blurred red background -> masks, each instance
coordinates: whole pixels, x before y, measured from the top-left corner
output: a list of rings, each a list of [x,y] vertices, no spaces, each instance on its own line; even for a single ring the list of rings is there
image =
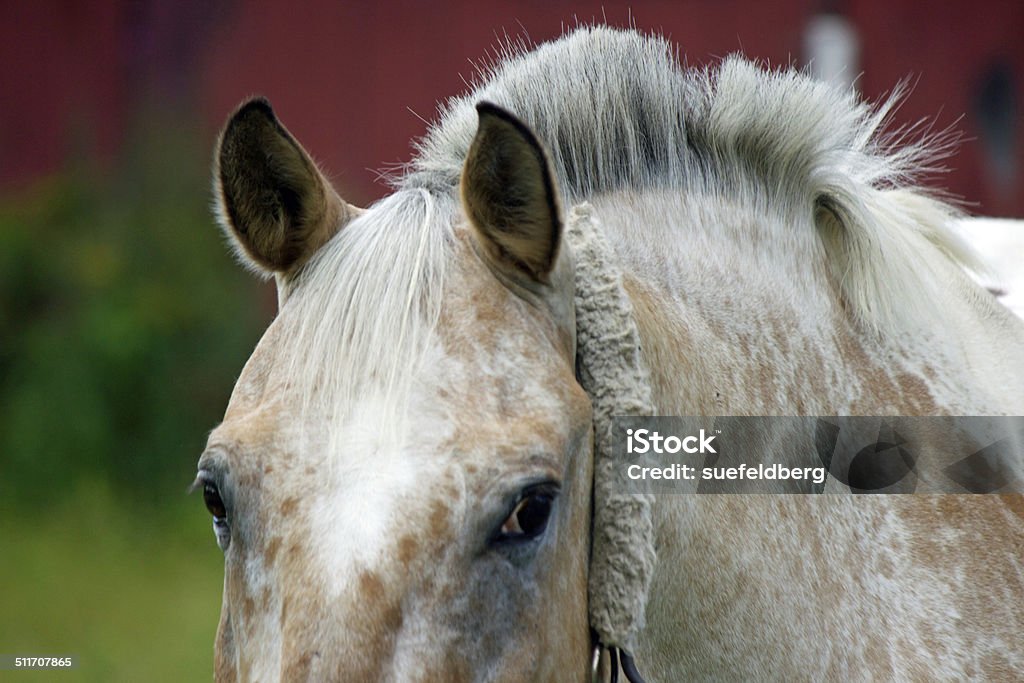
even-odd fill
[[[331,0],[300,0],[251,3],[161,0],[118,2],[4,2],[0,8],[0,86],[5,102],[0,111],[0,193],[10,196],[79,157],[98,161],[100,170],[118,164],[127,133],[141,112],[159,112],[213,140],[222,121],[246,95],[267,95],[288,127],[323,164],[348,200],[363,204],[387,192],[374,171],[409,159],[411,139],[423,133],[440,100],[462,91],[475,70],[472,61],[486,60],[506,34],[539,42],[557,36],[565,26],[595,19],[667,34],[690,64],[703,64],[736,50],[777,65],[807,63],[805,43],[811,19],[829,11],[847,20],[859,47],[857,87],[870,99],[878,99],[908,76],[913,90],[896,115],[896,124],[931,119],[937,129],[953,126],[966,136],[957,155],[945,163],[952,171],[930,181],[966,201],[972,213],[1024,217],[1024,104],[1024,4],[1018,0],[951,0],[925,8],[915,0],[849,0],[845,2],[718,0],[631,2],[420,2],[344,3]]]

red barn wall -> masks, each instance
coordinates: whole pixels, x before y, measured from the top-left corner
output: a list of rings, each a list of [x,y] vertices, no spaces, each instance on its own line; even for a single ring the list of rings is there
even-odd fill
[[[331,173],[345,195],[362,204],[387,192],[373,171],[408,160],[411,140],[422,133],[439,100],[462,91],[475,70],[470,61],[485,58],[504,36],[528,35],[535,43],[558,35],[564,26],[596,18],[666,33],[691,64],[702,64],[737,50],[777,65],[800,64],[803,29],[822,3],[806,0],[772,3],[744,0],[660,2],[447,2],[340,3],[332,0],[246,3],[172,2],[49,2],[4,4],[0,9],[0,84],[5,100],[0,112],[0,191],[10,193],[61,167],[72,154],[84,152],[116,162],[129,123],[143,105],[166,101],[210,138],[233,107],[247,95],[268,95],[285,122]],[[970,209],[983,214],[1024,216],[1024,5],[1019,0],[953,1],[936,4],[923,13],[915,0],[852,0],[837,4],[859,33],[861,52],[859,88],[870,98],[878,98],[909,76],[914,88],[894,119],[897,126],[928,118],[940,129],[955,125],[967,136],[948,173],[931,181],[968,201]],[[1011,106],[1010,137],[992,140],[979,109],[985,76],[1001,72]]]

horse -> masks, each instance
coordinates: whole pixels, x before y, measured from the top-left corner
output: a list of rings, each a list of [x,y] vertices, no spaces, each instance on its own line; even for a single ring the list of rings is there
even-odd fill
[[[196,477],[225,557],[223,602],[215,646],[215,680],[580,681],[626,675],[635,680],[937,680],[1024,677],[1024,501],[1020,495],[653,495],[620,493],[606,486],[612,415],[1019,415],[1024,413],[1024,325],[967,274],[983,267],[951,228],[961,215],[914,180],[932,161],[930,148],[883,132],[895,98],[873,106],[791,69],[774,70],[734,55],[701,69],[683,68],[667,40],[630,30],[586,25],[532,49],[509,49],[469,93],[450,99],[387,196],[366,209],[348,205],[263,98],[247,101],[228,119],[215,151],[214,188],[219,222],[245,266],[276,281],[280,309],[240,374],[222,422],[210,434]]]

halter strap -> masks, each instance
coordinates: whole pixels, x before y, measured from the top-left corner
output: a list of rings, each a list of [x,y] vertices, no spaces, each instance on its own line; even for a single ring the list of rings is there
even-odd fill
[[[613,646],[609,647],[599,644],[594,649],[592,658],[591,683],[604,683],[601,679],[601,664],[603,652],[607,651],[609,658],[609,683],[618,683],[620,668],[630,683],[646,683],[638,671],[632,656],[623,650]]]
[[[649,376],[640,354],[639,334],[633,316],[632,305],[622,285],[622,275],[610,246],[601,234],[588,204],[581,204],[570,212],[566,236],[575,256],[576,282],[575,297],[577,340],[577,375],[592,402],[594,429],[593,539],[589,572],[589,618],[599,646],[620,654],[624,672],[631,681],[642,682],[628,652],[634,651],[638,634],[644,624],[648,592],[656,557],[650,494],[627,494],[616,490],[614,475],[616,469],[612,421],[615,416],[654,415]]]

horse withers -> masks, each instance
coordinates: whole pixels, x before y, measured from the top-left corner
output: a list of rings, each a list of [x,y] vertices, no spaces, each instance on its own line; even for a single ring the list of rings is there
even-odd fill
[[[708,70],[682,70],[664,40],[601,27],[586,27],[498,64],[471,93],[450,101],[391,195],[363,210],[344,202],[264,100],[247,101],[230,119],[218,143],[215,187],[221,222],[246,265],[277,280],[280,310],[238,379],[226,414],[199,461],[199,478],[225,560],[224,598],[214,660],[217,680],[582,681],[590,678],[595,641],[629,652],[648,681],[1010,678],[1024,676],[1024,505],[1020,495],[794,496],[709,495],[623,496],[601,487],[607,416],[621,411],[667,415],[1011,415],[1024,413],[1024,325],[965,273],[981,267],[950,228],[958,214],[906,180],[928,158],[926,148],[888,149],[877,136],[891,102],[875,109],[793,71],[768,71],[735,56]]]

